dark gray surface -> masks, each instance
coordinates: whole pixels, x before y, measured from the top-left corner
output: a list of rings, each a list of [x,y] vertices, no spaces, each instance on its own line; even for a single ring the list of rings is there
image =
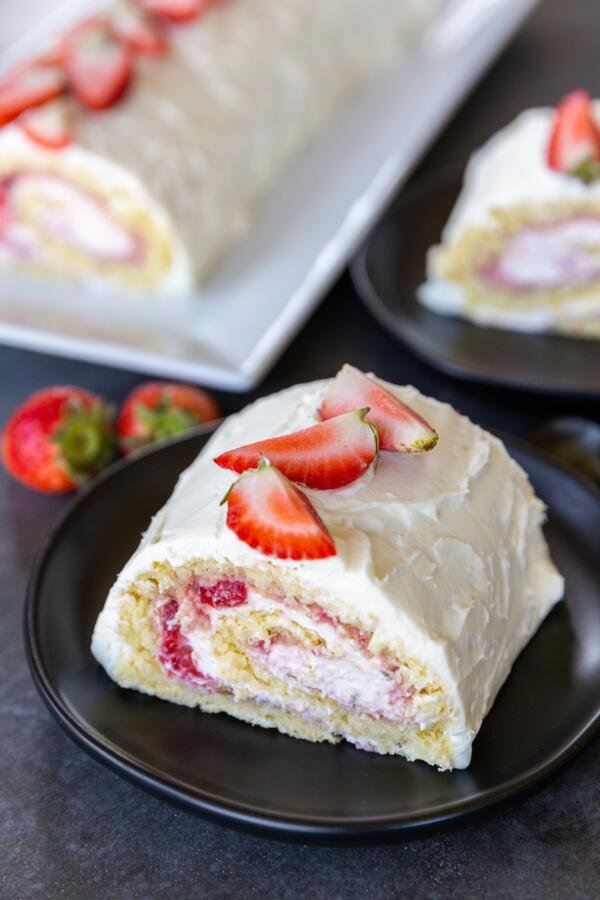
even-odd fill
[[[24,662],[20,624],[23,595],[32,557],[66,501],[34,495],[0,474],[0,578],[4,587],[0,613],[0,898],[109,897],[275,897],[380,898],[405,897],[590,898],[597,895],[600,881],[600,744],[597,740],[536,795],[452,832],[393,846],[349,849],[284,845],[232,832],[181,813],[142,793],[93,761],[67,739],[47,714],[32,685]],[[348,280],[344,277],[257,394],[299,381],[332,374],[345,359],[395,381],[407,381],[451,403],[483,424],[526,435],[545,418],[563,413],[600,416],[598,403],[559,401],[451,381],[415,361],[374,323],[355,297]],[[572,87],[583,85],[600,96],[598,49],[600,5],[596,0],[547,0],[464,107],[420,169],[426,173],[445,163],[461,164],[479,142],[524,106],[553,101]],[[30,391],[50,383],[76,382],[117,400],[140,379],[134,375],[0,347],[0,420]],[[248,398],[231,395],[222,398],[227,411],[237,408]]]

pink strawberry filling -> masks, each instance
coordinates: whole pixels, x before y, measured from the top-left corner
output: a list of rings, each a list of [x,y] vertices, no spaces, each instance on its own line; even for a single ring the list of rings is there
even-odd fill
[[[253,592],[240,580],[224,579],[211,583],[195,575],[181,588],[177,599],[173,596],[159,598],[157,619],[160,629],[159,660],[168,675],[208,691],[232,692],[219,677],[217,660],[211,647],[211,636],[223,621],[244,604],[248,611],[279,612],[281,632],[270,632],[268,639],[249,640],[242,649],[252,666],[269,673],[281,683],[302,693],[308,705],[311,695],[329,699],[346,709],[395,722],[405,722],[410,719],[411,690],[403,684],[397,663],[384,655],[369,651],[370,636],[366,631],[344,623],[316,604],[305,606],[295,600],[266,598]],[[311,632],[313,639],[307,643],[297,635]],[[265,696],[257,696],[258,702],[272,702]],[[298,708],[302,715],[310,716],[310,710]]]
[[[101,201],[65,178],[52,174],[24,171],[0,180],[0,246],[4,253],[15,259],[30,259],[40,255],[39,234],[67,247],[81,251],[102,262],[127,263],[139,262],[142,252],[140,239],[118,223]]]
[[[482,278],[493,285],[510,290],[531,291],[582,286],[600,276],[600,218],[589,216],[576,216],[551,225],[532,225],[524,228],[510,239],[501,254],[479,272]]]
[[[204,675],[197,667],[192,655],[192,647],[181,631],[181,627],[177,622],[177,615],[179,608],[179,603],[174,599],[170,599],[161,607],[161,639],[159,651],[159,660],[169,674],[205,689],[211,689],[218,686],[214,680]]]
[[[207,605],[216,609],[235,607],[246,603],[248,592],[246,585],[242,582],[237,580],[221,580],[213,584],[204,584],[198,579],[192,579],[188,589],[192,596],[196,607],[200,606],[200,610]]]

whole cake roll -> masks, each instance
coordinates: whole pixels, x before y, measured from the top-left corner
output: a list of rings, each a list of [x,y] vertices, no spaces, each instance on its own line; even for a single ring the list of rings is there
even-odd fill
[[[426,282],[419,291],[421,301],[436,312],[461,316],[482,325],[534,332],[552,331],[591,338],[600,338],[600,118],[600,104],[593,103],[584,91],[576,91],[563,100],[557,109],[541,108],[526,110],[475,153],[467,166],[463,188],[442,235],[442,243],[429,251]]]
[[[15,268],[95,282],[109,282],[134,290],[183,291],[194,286],[247,228],[257,205],[277,180],[285,167],[370,75],[401,51],[440,5],[441,0],[326,0],[147,0],[121,0],[101,16],[81,23],[41,57],[7,75],[0,87],[0,171],[3,210],[0,261]]]
[[[499,441],[447,405],[423,396],[413,387],[396,387],[346,365],[336,378],[294,387],[260,400],[225,422],[182,476],[168,504],[155,516],[139,547],[116,581],[95,626],[91,651],[117,684],[208,712],[225,712],[244,721],[312,741],[348,741],[361,750],[422,760],[443,770],[468,766],[473,741],[515,659],[563,591],[563,581],[550,558],[542,530],[545,512],[526,476]]]

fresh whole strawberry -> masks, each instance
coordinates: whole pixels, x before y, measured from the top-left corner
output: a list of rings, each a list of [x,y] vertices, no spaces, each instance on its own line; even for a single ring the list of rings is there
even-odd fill
[[[61,493],[73,490],[96,474],[114,458],[116,443],[110,410],[101,398],[85,390],[71,386],[59,386],[41,390],[32,395],[13,412],[6,425],[2,437],[2,460],[9,473],[27,486],[46,493]]]
[[[583,90],[576,90],[564,98],[555,111],[547,154],[548,165],[555,170],[569,174],[586,182],[591,182],[600,176],[600,128],[595,119],[592,101],[588,93]]]
[[[276,468],[263,460],[256,469],[247,469],[232,486],[223,501],[227,506],[226,525],[239,539],[265,555],[283,559],[310,560],[326,558],[336,554],[335,544],[331,535],[307,497]]]
[[[290,434],[264,440],[222,453],[214,460],[220,467],[240,472],[257,467],[262,456],[266,458],[293,482],[315,489],[332,489],[344,487],[362,476],[377,456],[377,433],[374,427],[365,420],[368,408],[347,413]]]
[[[131,392],[122,404],[117,421],[117,432],[120,446],[124,454],[153,442],[167,439],[197,425],[218,418],[220,411],[215,401],[207,392],[189,385],[164,382],[148,382],[140,385]]]
[[[319,410],[322,419],[327,420],[359,407],[369,407],[365,419],[376,427],[379,437],[379,445],[382,450],[405,452],[423,452],[432,449],[437,444],[438,436],[434,429],[415,411],[405,404],[376,380],[350,365],[346,364],[338,373]]]

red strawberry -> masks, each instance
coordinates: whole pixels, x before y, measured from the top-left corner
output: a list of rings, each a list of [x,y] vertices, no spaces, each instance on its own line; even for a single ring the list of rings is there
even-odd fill
[[[438,437],[433,428],[419,415],[376,381],[350,365],[346,364],[339,372],[330,390],[324,399],[319,410],[322,419],[327,420],[360,406],[369,408],[366,418],[378,431],[380,448],[384,450],[399,451],[428,451],[436,445]]]
[[[226,525],[245,543],[264,554],[282,559],[319,559],[335,555],[336,551],[333,539],[314,508],[305,495],[274,467],[262,461],[258,468],[245,471],[232,486],[223,501],[228,503]]]
[[[109,409],[101,398],[85,390],[71,386],[61,386],[42,390],[32,395],[15,410],[6,425],[2,437],[2,461],[11,475],[31,488],[48,493],[60,493],[72,490],[98,472],[113,459],[115,451],[114,432]]]
[[[162,623],[162,633],[159,651],[159,661],[169,674],[187,681],[201,687],[210,689],[218,686],[217,682],[209,676],[203,674],[197,667],[194,660],[192,648],[187,638],[182,632],[177,620],[179,605],[175,599],[169,599],[160,611]]]
[[[62,93],[66,85],[66,77],[61,68],[55,65],[46,65],[39,62],[36,62],[20,66],[8,74],[0,83],[0,126],[4,125],[13,120],[26,110],[40,105]]]
[[[591,98],[585,90],[576,90],[562,100],[555,112],[547,154],[548,165],[553,169],[573,175],[587,182],[592,181],[600,175],[600,128],[595,120]]]
[[[139,0],[141,7],[148,12],[162,17],[172,22],[181,23],[190,21],[198,17],[209,6],[215,1],[213,0]]]
[[[346,486],[361,476],[377,456],[377,434],[373,426],[364,421],[368,408],[347,413],[296,432],[246,445],[223,453],[214,460],[220,467],[239,472],[256,467],[263,456],[292,481],[314,489],[332,489]]]
[[[140,385],[131,392],[122,404],[117,421],[117,432],[121,449],[125,453],[159,440],[167,439],[199,424],[218,418],[220,411],[216,401],[206,392],[198,388],[184,384],[161,382],[148,382]]]
[[[118,38],[103,17],[93,17],[72,30],[65,38],[65,67],[72,90],[81,103],[91,109],[99,110],[109,107],[119,99],[128,86],[132,72],[132,65],[130,53],[123,41]]]
[[[203,612],[202,607],[207,606],[217,609],[237,607],[246,603],[248,596],[248,589],[244,582],[233,579],[221,579],[212,584],[203,584],[194,576],[187,587],[192,596],[194,605],[198,612]]]
[[[164,31],[154,17],[146,13],[138,6],[128,0],[123,1],[111,11],[111,24],[114,31],[130,50],[136,53],[155,55],[163,53],[167,46],[167,39]]]
[[[63,99],[55,99],[41,106],[25,111],[18,119],[19,124],[28,137],[44,147],[52,149],[59,149],[69,144],[71,140],[71,131],[69,125],[68,107]]]

